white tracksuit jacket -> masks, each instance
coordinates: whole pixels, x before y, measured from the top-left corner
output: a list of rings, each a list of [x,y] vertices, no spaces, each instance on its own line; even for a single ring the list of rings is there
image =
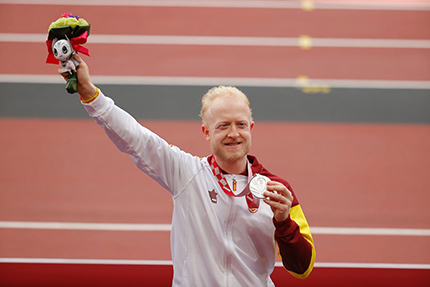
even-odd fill
[[[133,117],[115,105],[113,100],[103,95],[101,91],[98,98],[90,104],[83,104],[86,110],[106,132],[109,137],[120,150],[130,155],[137,167],[143,171],[169,191],[173,199],[174,205],[171,236],[171,248],[174,271],[173,286],[193,286],[197,287],[210,286],[274,286],[270,276],[274,268],[276,253],[274,234],[275,230],[272,220],[273,214],[269,206],[262,202],[258,211],[254,214],[249,211],[244,197],[230,197],[221,189],[213,174],[206,158],[199,158],[170,145],[157,135],[139,124]],[[239,192],[246,185],[247,179],[243,176],[237,176]],[[217,194],[215,199],[211,199],[209,192],[214,190]],[[232,176],[228,175],[226,179],[232,181]]]

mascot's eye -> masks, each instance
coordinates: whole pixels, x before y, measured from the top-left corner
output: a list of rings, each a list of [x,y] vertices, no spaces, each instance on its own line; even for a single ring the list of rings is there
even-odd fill
[[[65,46],[63,46],[62,49],[63,54],[67,54],[68,50],[69,49]]]
[[[58,52],[56,48],[53,49],[54,56],[57,56],[58,54]]]

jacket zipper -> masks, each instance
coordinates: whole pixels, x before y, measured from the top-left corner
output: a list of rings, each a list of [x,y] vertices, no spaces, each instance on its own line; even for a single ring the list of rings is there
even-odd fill
[[[232,274],[231,260],[232,256],[233,249],[232,234],[232,228],[235,210],[234,212],[234,198],[229,196],[228,201],[228,207],[226,221],[225,231],[226,249],[226,258],[225,262],[226,274],[226,284],[225,286],[227,287],[231,285],[230,278]],[[232,188],[235,192],[236,190],[236,186],[237,182],[234,176],[233,177]]]

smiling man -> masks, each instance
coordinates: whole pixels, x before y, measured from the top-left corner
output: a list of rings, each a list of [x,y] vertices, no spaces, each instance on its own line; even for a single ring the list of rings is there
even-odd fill
[[[306,278],[313,269],[315,257],[314,243],[307,223],[299,203],[288,182],[265,169],[254,156],[248,154],[251,147],[251,133],[254,126],[250,104],[246,95],[236,88],[223,86],[212,88],[203,96],[201,114],[203,135],[210,144],[213,154],[203,158],[199,158],[170,145],[156,134],[143,127],[129,114],[115,105],[113,101],[94,86],[90,79],[88,67],[77,54],[76,57],[81,63],[78,67],[78,92],[87,111],[105,131],[114,144],[122,151],[130,155],[136,166],[160,184],[171,194],[174,204],[171,237],[171,247],[174,275],[172,286],[275,286],[270,277],[274,269],[277,244],[284,268],[295,277]],[[249,191],[255,179],[260,176],[266,178],[262,200]]]

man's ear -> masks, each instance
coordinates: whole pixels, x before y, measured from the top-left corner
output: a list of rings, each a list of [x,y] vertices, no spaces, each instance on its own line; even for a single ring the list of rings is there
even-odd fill
[[[255,123],[253,122],[255,121],[252,121],[250,126],[250,130],[251,132],[253,128]]]
[[[206,140],[209,141],[210,139],[210,135],[209,131],[205,126],[203,123],[201,127],[202,131],[202,132]]]

